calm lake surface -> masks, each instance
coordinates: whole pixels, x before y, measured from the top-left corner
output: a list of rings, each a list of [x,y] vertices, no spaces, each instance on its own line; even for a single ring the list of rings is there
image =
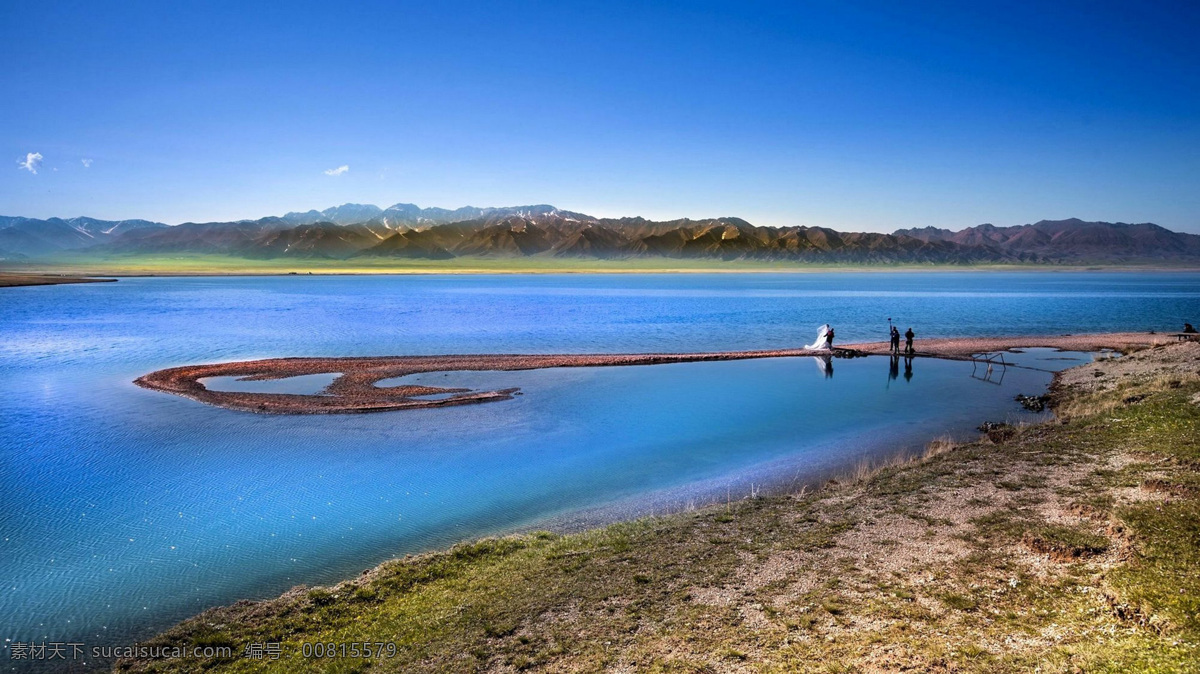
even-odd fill
[[[125,644],[212,605],[277,594],[295,584],[336,582],[395,555],[445,546],[464,539],[536,526],[569,526],[683,507],[806,482],[873,456],[917,448],[942,433],[970,437],[981,421],[1032,419],[1011,397],[1044,390],[1053,370],[1084,362],[1089,356],[1036,350],[1013,357],[1040,370],[1010,368],[986,383],[969,363],[917,359],[910,370],[883,357],[832,361],[832,377],[812,358],[420,376],[439,385],[523,389],[514,400],[444,409],[345,416],[261,416],[218,409],[132,386],[135,377],[167,366],[262,357],[483,353],[691,351],[793,347],[811,341],[820,322],[833,323],[840,342],[885,339],[888,316],[920,337],[1176,329],[1200,316],[1200,275],[1189,273],[872,273],[868,274],[793,274],[191,278],[123,279],[119,283],[0,289],[0,588],[0,638]],[[325,385],[319,379],[290,383],[303,392]]]

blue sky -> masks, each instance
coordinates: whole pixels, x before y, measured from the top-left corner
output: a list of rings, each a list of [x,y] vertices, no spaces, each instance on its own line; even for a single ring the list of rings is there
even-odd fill
[[[754,2],[434,3],[65,2],[0,0],[0,215],[139,217],[171,222],[249,218],[352,202],[452,207],[546,203],[601,216],[642,215],[656,219],[737,215],[763,225],[805,224],[874,231],[928,225],[956,228],[987,222],[1008,226],[1053,217],[1149,222],[1200,233],[1200,6],[1195,3]]]

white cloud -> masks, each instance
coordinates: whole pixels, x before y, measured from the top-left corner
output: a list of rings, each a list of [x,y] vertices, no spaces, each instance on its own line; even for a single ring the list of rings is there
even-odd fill
[[[88,158],[84,158],[80,160],[82,164],[85,168],[90,168],[93,162],[93,159]]]
[[[20,169],[27,170],[36,175],[44,157],[39,153],[28,153],[24,161],[18,160],[18,165]]]
[[[343,165],[333,169],[326,170],[323,172],[327,175],[334,176],[343,174],[349,171],[349,165]]]

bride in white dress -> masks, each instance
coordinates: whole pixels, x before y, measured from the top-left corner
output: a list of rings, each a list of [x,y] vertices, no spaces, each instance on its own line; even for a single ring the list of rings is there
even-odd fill
[[[824,324],[819,328],[816,341],[810,345],[806,345],[804,348],[808,350],[829,350],[830,347],[827,341],[827,335],[831,329],[830,324]]]

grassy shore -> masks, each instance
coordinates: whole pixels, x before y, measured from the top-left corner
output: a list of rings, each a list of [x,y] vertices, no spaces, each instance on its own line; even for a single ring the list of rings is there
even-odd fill
[[[333,588],[296,588],[278,599],[214,609],[181,624],[150,642],[157,645],[230,645],[238,657],[207,661],[124,661],[118,671],[314,672],[633,671],[643,672],[846,671],[1200,671],[1200,344],[1162,346],[1062,373],[1052,393],[1059,420],[1029,427],[996,429],[967,445],[934,442],[920,459],[859,470],[812,493],[754,499],[563,536],[543,533],[484,540],[390,562]],[[301,643],[395,642],[398,654],[391,659],[302,659]],[[277,661],[242,658],[240,649],[252,642],[282,642],[284,657]]]
[[[187,254],[183,255],[118,255],[114,256],[70,255],[50,260],[0,261],[0,271],[20,273],[56,273],[128,276],[147,275],[249,275],[313,274],[548,273],[685,273],[879,271],[963,271],[1007,270],[1074,271],[1095,269],[1153,271],[1154,267],[1034,265],[876,264],[819,263],[774,261],[650,258],[607,260],[543,257],[495,258],[455,258],[448,260],[423,260],[398,258],[310,259],[251,259],[222,255]],[[1172,270],[1194,270],[1194,267],[1163,267]]]

